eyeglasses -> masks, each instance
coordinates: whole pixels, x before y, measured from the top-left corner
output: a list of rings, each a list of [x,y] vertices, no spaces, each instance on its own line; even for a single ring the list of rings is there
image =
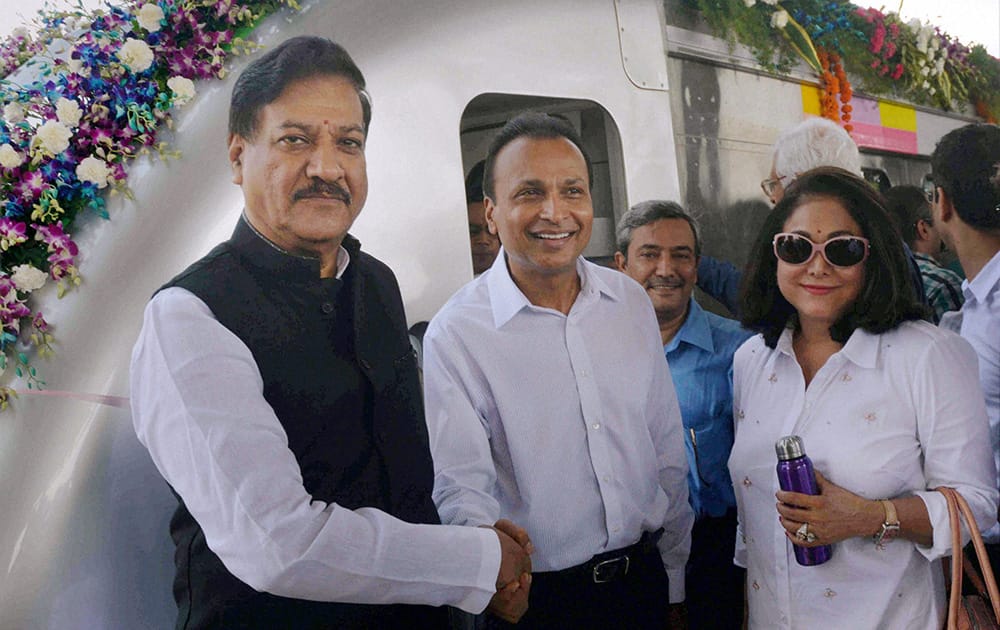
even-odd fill
[[[868,256],[870,247],[867,239],[855,236],[840,236],[832,238],[822,243],[816,243],[802,235],[791,233],[777,233],[773,240],[774,253],[777,258],[791,265],[800,265],[809,263],[818,251],[828,263],[836,267],[851,267],[864,261]]]
[[[931,174],[925,174],[921,181],[921,187],[927,201],[932,204],[937,201],[937,186]]]
[[[765,179],[760,182],[761,189],[767,197],[771,198],[774,196],[774,192],[783,179],[788,177],[783,175],[778,177]]]

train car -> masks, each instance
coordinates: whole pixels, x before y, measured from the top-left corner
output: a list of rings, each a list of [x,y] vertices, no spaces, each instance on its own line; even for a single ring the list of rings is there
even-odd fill
[[[562,113],[577,126],[595,161],[595,223],[587,257],[606,261],[612,257],[614,222],[630,204],[652,198],[676,199],[702,217],[707,253],[742,265],[755,228],[768,207],[757,185],[770,171],[769,148],[779,131],[810,115],[816,78],[802,69],[781,77],[763,72],[745,49],[733,49],[683,14],[675,0],[547,0],[398,2],[393,0],[315,1],[265,20],[252,35],[265,48],[299,33],[330,37],[345,46],[365,74],[375,106],[366,154],[371,194],[353,232],[368,251],[391,266],[399,279],[410,323],[430,319],[452,293],[473,277],[463,185],[465,174],[484,155],[491,135],[512,115],[527,108]],[[25,391],[0,418],[0,628],[157,628],[172,625],[176,612],[171,593],[173,562],[167,522],[176,503],[134,434],[127,404],[129,355],[141,325],[143,307],[157,288],[229,235],[241,212],[241,191],[231,183],[226,154],[227,109],[232,80],[253,55],[237,58],[227,80],[199,83],[197,99],[178,114],[169,142],[182,156],[174,160],[138,159],[129,169],[135,200],[109,199],[110,222],[91,216],[78,222],[75,237],[84,253],[79,266],[85,285],[59,300],[50,286],[36,298],[59,335],[56,359],[40,362],[49,388],[40,394]],[[915,184],[928,169],[928,156],[940,135],[973,119],[969,116],[872,99],[869,140],[861,141],[865,165],[873,177]]]

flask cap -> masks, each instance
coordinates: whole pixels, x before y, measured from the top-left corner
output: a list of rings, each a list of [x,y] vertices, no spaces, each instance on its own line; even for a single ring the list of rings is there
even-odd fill
[[[802,457],[805,453],[801,437],[794,435],[781,437],[775,444],[775,448],[778,459],[784,461]]]

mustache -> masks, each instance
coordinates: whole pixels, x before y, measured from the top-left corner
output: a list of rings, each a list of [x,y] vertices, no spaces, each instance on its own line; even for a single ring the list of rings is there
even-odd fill
[[[685,281],[680,278],[674,277],[663,277],[655,276],[646,283],[647,288],[681,288],[685,286]]]
[[[348,190],[336,182],[327,182],[319,179],[315,179],[310,186],[296,191],[293,195],[293,201],[309,198],[333,198],[338,199],[350,206],[352,197]]]

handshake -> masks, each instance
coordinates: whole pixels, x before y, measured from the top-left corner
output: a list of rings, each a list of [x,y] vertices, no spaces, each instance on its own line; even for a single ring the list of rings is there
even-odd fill
[[[517,623],[527,610],[531,579],[531,564],[530,555],[533,551],[533,546],[526,531],[505,518],[496,522],[492,528],[498,535],[501,546],[501,562],[497,580],[497,589],[487,608],[489,612],[509,623]]]

